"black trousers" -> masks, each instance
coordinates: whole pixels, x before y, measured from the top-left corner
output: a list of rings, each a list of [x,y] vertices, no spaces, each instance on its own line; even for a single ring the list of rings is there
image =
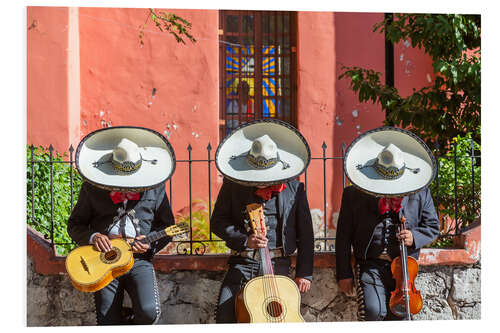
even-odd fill
[[[357,261],[356,274],[358,306],[358,320],[372,321],[393,320],[402,320],[402,318],[396,316],[390,311],[389,304],[391,293],[395,288],[395,281],[392,276],[391,267],[391,262],[379,259],[373,259],[364,261]]]
[[[102,289],[94,293],[97,321],[97,325],[112,325],[129,324],[123,321],[122,306],[125,290],[128,294],[132,302],[133,316],[133,324],[153,324],[159,319],[161,311],[158,288],[154,268],[151,261],[136,258],[133,266],[131,270],[125,274],[115,279]]]
[[[259,262],[251,259],[231,256],[228,262],[229,267],[221,286],[215,317],[216,323],[236,323],[235,303],[235,299],[238,293],[246,283],[254,277],[262,275],[261,267]],[[272,259],[273,267],[275,275],[280,275],[289,276],[290,270],[290,257],[281,257]]]

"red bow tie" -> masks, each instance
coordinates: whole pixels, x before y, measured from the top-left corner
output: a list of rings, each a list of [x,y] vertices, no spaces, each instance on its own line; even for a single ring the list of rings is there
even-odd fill
[[[112,191],[111,193],[110,191],[110,196],[114,204],[120,203],[124,201],[125,199],[130,200],[139,200],[140,196],[139,197],[139,193],[135,192],[120,192]]]
[[[275,185],[263,188],[260,188],[255,191],[255,194],[259,196],[265,200],[269,200],[273,194],[282,192],[286,188],[286,184],[277,184],[279,185]]]
[[[401,204],[403,197],[391,198],[382,197],[379,200],[378,206],[380,214],[383,215],[391,210],[396,212],[397,214],[401,209]]]

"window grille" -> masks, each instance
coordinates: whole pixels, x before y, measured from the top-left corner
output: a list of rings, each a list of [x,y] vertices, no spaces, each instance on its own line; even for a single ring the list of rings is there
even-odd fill
[[[274,118],[289,122],[296,127],[296,14],[292,12],[258,11],[239,11],[221,11],[219,23],[220,47],[220,138],[222,139],[240,124],[257,119]]]

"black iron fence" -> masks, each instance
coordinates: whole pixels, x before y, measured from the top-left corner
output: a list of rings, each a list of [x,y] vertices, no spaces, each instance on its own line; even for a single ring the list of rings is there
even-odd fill
[[[475,153],[476,148],[472,140],[467,154],[463,154],[463,150],[457,149],[457,143],[452,143],[451,152],[443,156],[437,156],[438,164],[437,176],[431,186],[435,205],[440,212],[442,227],[441,238],[447,238],[459,235],[473,220],[480,216],[480,172],[480,154]],[[57,192],[54,188],[55,168],[56,164],[63,163],[67,168],[67,188],[63,191],[69,191],[69,206],[66,213],[62,218],[65,222],[76,200],[74,184],[78,175],[75,171],[74,148],[70,147],[65,159],[55,158],[53,146],[46,150],[44,159],[39,159],[34,146],[28,147],[28,158],[27,162],[28,172],[28,204],[27,215],[28,223],[43,233],[52,245],[65,246],[74,246],[72,242],[57,241],[60,232],[65,233],[65,226],[55,228],[54,200],[58,197]],[[187,192],[179,195],[188,195],[189,221],[191,231],[193,231],[193,185],[207,181],[208,194],[208,202],[207,206],[208,220],[212,213],[212,184],[214,173],[214,154],[210,143],[206,146],[207,159],[192,159],[192,146],[188,144],[187,151],[188,159],[176,160],[178,167],[186,163],[188,170],[188,185]],[[312,157],[310,167],[319,162],[322,169],[322,183],[323,209],[321,230],[315,230],[315,252],[334,252],[335,236],[328,236],[330,230],[327,218],[327,184],[332,181],[327,173],[327,162],[337,160],[341,161],[342,168],[346,149],[346,145],[342,143],[341,148],[342,156],[327,156],[327,145],[323,141],[322,148],[322,157]],[[212,234],[207,220],[208,227],[207,237],[199,238],[193,237],[193,232],[189,233],[189,239],[175,240],[177,254],[194,255],[201,255],[206,253],[208,243],[223,242]],[[45,210],[50,207],[49,211],[44,214],[45,218],[36,217],[37,205],[41,204],[37,197],[37,193],[48,192],[49,206],[45,201]],[[208,172],[208,178],[203,180],[194,175],[192,168],[194,164],[205,164]],[[38,183],[35,174],[35,166],[39,163],[48,166],[48,173]],[[172,177],[167,183],[166,190],[172,206],[179,194],[173,192]],[[308,192],[308,171],[306,170],[304,180],[306,192]],[[347,178],[343,175],[342,182],[336,185],[344,187],[348,185]],[[439,151],[439,147],[435,145],[435,152]],[[40,191],[35,191],[39,187],[43,187]],[[452,174],[450,179],[450,165]],[[463,190],[466,185],[468,190]],[[466,208],[468,213],[463,213]],[[196,179],[193,183],[193,175]]]

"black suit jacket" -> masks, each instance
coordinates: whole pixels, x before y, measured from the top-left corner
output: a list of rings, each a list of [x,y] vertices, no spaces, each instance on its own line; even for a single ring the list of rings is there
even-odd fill
[[[302,277],[312,280],[314,245],[314,237],[310,212],[303,183],[293,180],[286,183],[286,188],[278,196],[278,207],[279,217],[282,222],[282,238],[285,255],[291,255],[297,250],[296,277]],[[253,194],[257,187],[244,186],[231,181],[225,178],[217,199],[210,222],[212,231],[218,236],[225,241],[227,246],[232,249],[238,251],[248,250],[245,246],[248,236],[244,222],[244,212],[246,205],[253,202]]]
[[[87,182],[83,182],[78,200],[69,218],[67,229],[69,236],[79,245],[88,245],[90,237],[93,233],[97,232],[105,234],[108,227],[113,222],[113,217],[117,215],[117,208],[123,207],[123,203],[114,204],[110,196],[110,191],[105,190],[94,186]],[[129,210],[133,208],[135,211],[135,216],[140,220],[139,224],[139,228],[140,235],[146,235],[153,231],[158,231],[174,224],[174,219],[168,199],[166,195],[164,184],[153,189],[140,193],[140,199],[128,201],[126,209]],[[150,258],[168,244],[170,238],[166,237],[150,244],[150,248],[143,257]]]
[[[379,221],[378,198],[363,192],[353,186],[344,188],[337,226],[335,253],[336,251],[336,278],[339,280],[353,277],[351,266],[351,245],[355,258],[365,260],[369,245],[372,239],[374,230]],[[421,248],[436,239],[439,234],[440,225],[429,189],[425,188],[417,193],[404,197],[401,204],[402,208],[399,214],[406,216],[406,228],[412,232],[414,240],[414,244],[408,248],[408,254],[417,259]]]

